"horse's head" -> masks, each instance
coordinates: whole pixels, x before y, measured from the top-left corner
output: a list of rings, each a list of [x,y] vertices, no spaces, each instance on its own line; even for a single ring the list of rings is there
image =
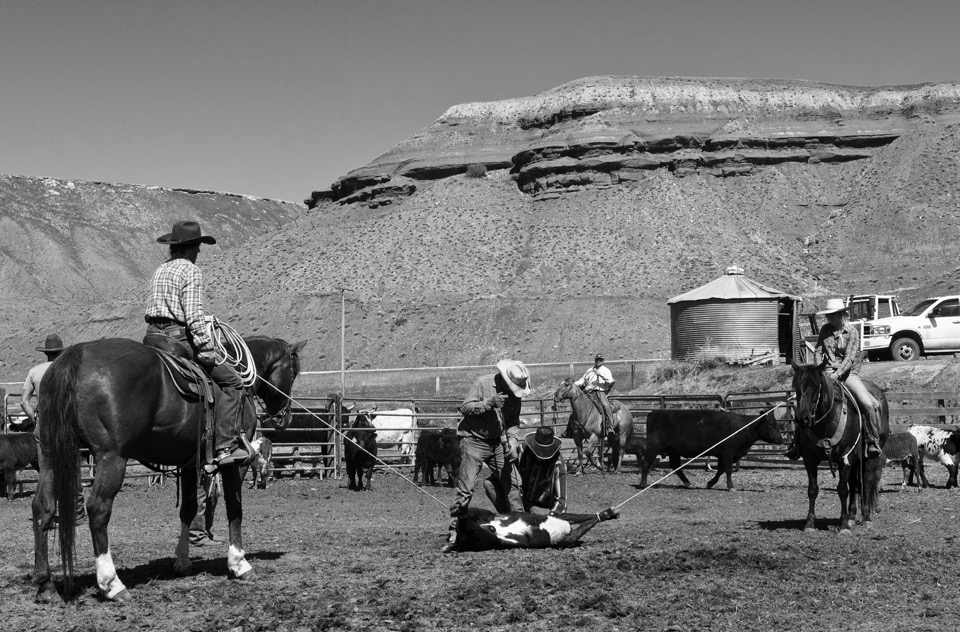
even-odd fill
[[[288,426],[292,418],[291,409],[292,400],[291,395],[294,382],[300,371],[301,366],[299,354],[308,341],[290,344],[279,338],[255,337],[245,340],[254,358],[258,378],[253,390],[262,400],[269,418],[282,430]],[[279,422],[275,419],[282,414],[282,418]]]
[[[570,378],[565,378],[559,385],[553,396],[553,410],[556,410],[560,402],[565,399],[571,399],[574,397],[577,387]]]
[[[794,372],[792,384],[796,394],[796,410],[795,417],[798,424],[804,427],[811,427],[815,422],[818,409],[824,401],[832,406],[832,389],[824,370],[826,359],[819,364],[809,364],[799,365],[795,362],[790,362]]]

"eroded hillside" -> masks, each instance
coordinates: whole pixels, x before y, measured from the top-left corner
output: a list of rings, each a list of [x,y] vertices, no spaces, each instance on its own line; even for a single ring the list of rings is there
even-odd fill
[[[729,264],[739,264],[749,278],[801,297],[810,312],[830,297],[851,292],[895,291],[905,304],[929,294],[955,291],[960,186],[960,110],[957,84],[867,88],[783,81],[600,77],[580,80],[530,98],[453,107],[436,122],[307,200],[312,208],[295,222],[278,222],[252,239],[201,255],[211,311],[243,331],[310,340],[303,366],[309,370],[339,368],[341,291],[345,287],[347,368],[490,363],[506,353],[531,361],[582,360],[600,349],[610,358],[670,357],[669,298],[717,278]],[[132,290],[109,302],[54,315],[54,325],[85,339],[109,335],[141,336],[142,295]],[[168,221],[130,231],[140,243]],[[147,278],[156,261],[141,261],[132,276]],[[28,332],[36,337],[45,322]]]

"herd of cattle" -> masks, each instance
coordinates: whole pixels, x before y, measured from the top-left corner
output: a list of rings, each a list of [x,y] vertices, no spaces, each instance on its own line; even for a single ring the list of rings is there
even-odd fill
[[[636,455],[641,472],[641,487],[647,486],[649,472],[656,466],[659,457],[667,457],[672,470],[688,488],[691,484],[680,467],[683,459],[709,455],[717,460],[717,471],[706,487],[713,487],[724,473],[728,490],[733,488],[731,475],[735,464],[760,440],[776,445],[784,442],[773,414],[741,415],[722,410],[680,409],[653,410],[647,416],[645,437],[635,436],[627,443],[626,452]],[[374,468],[379,463],[378,450],[397,447],[402,463],[413,461],[413,482],[428,485],[436,485],[438,469],[446,472],[448,485],[453,485],[460,463],[459,440],[453,428],[418,428],[416,412],[407,408],[385,411],[358,411],[349,424],[349,410],[340,417],[344,430],[344,460],[351,490],[370,490]],[[916,477],[918,490],[929,485],[923,466],[924,459],[941,462],[948,471],[947,488],[958,487],[957,475],[960,464],[960,430],[912,424],[906,432],[891,433],[883,449],[887,461],[900,463],[903,471],[902,489]],[[14,498],[17,472],[28,467],[37,468],[37,445],[32,433],[0,434],[0,474],[4,483],[0,487],[10,501]],[[271,457],[276,453],[275,446],[286,438],[274,430],[274,441],[263,435],[253,443],[259,450],[250,466],[253,476],[250,486],[265,488],[271,473]],[[314,429],[310,436],[300,435],[323,446],[326,456],[331,431]]]

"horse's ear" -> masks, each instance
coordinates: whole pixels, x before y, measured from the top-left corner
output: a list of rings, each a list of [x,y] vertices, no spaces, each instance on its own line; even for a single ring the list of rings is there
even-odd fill
[[[308,341],[309,340],[303,340],[290,345],[291,353],[298,353],[304,348]]]

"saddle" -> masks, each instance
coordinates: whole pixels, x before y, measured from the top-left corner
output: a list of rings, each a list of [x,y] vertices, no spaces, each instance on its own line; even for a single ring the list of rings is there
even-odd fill
[[[147,334],[142,341],[145,345],[155,349],[162,365],[178,393],[186,400],[202,403],[200,430],[198,438],[198,461],[213,464],[213,444],[216,398],[219,390],[208,375],[194,362],[189,348],[172,337],[160,334]]]

